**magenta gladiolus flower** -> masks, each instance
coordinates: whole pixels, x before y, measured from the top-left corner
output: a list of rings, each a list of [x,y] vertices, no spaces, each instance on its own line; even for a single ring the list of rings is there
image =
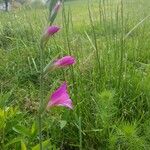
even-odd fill
[[[56,26],[52,25],[54,26],[50,26],[47,28],[46,29],[43,34],[42,38],[42,42],[47,42],[49,38],[59,31],[60,29],[60,27]]]
[[[47,108],[58,106],[62,106],[66,107],[70,109],[73,109],[72,101],[69,96],[67,90],[67,85],[65,81],[55,92],[51,95],[50,100],[48,103]]]
[[[46,29],[45,34],[49,37],[53,35],[60,30],[60,27],[56,26],[50,26]]]
[[[65,56],[59,59],[54,62],[53,66],[57,68],[61,68],[69,66],[75,63],[76,62],[74,57],[70,56]]]
[[[49,63],[44,69],[43,71],[45,75],[47,73],[50,71],[52,71],[58,68],[64,68],[74,64],[76,62],[74,57],[70,56],[65,56],[61,58]]]

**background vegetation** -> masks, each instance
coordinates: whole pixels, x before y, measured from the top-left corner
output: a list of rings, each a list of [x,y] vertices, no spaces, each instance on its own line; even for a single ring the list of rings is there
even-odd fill
[[[67,150],[76,149],[95,150],[99,149],[106,150],[150,150],[150,50],[150,0],[126,0],[122,1],[118,0],[93,0],[89,2],[84,0],[79,0],[71,2],[66,2],[56,21],[62,28],[61,32],[50,41],[45,51],[45,64],[55,57],[67,54],[71,54],[76,56],[77,62],[75,66],[70,69],[62,70],[52,74],[47,75],[45,79],[45,101],[48,100],[50,93],[59,86],[62,81],[67,80],[69,84],[70,94],[74,104],[74,111],[69,111],[63,108],[57,108],[47,113],[42,125],[43,143],[45,145],[49,144],[48,149],[63,149]],[[8,13],[0,12],[0,108],[0,149],[11,150],[38,149],[38,132],[37,119],[39,84],[38,79],[40,63],[39,54],[39,42],[42,31],[47,22],[48,10],[44,8],[23,8],[19,10],[12,11]]]

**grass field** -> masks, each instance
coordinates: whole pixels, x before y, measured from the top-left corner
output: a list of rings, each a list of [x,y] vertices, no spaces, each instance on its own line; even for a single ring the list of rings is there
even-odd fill
[[[69,92],[74,105],[74,110],[70,110],[61,107],[57,108],[53,108],[50,112],[46,112],[42,118],[42,133],[43,145],[49,144],[48,150],[55,150],[59,149],[72,150],[150,150],[150,0],[91,0],[89,3],[85,0],[79,0],[71,2],[66,2],[63,8],[60,12],[54,24],[62,26],[61,31],[49,41],[47,46],[44,51],[44,66],[51,60],[56,57],[70,54],[76,57],[77,61],[73,67],[51,73],[44,78],[44,98],[46,102],[51,94],[65,79],[69,85]],[[48,9],[44,8],[22,9],[7,13],[0,11],[0,104],[0,150],[31,150],[39,150],[38,122],[39,90],[40,52],[39,43],[42,31],[47,24]]]

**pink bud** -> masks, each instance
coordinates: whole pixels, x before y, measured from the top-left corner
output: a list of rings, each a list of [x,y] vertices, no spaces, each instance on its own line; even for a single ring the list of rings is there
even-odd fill
[[[61,5],[61,1],[58,1],[55,6],[52,12],[53,13],[57,13]]]
[[[50,26],[47,28],[46,29],[43,34],[42,38],[42,42],[47,42],[49,38],[60,30],[60,27],[56,26],[52,25],[54,26]]]
[[[64,68],[74,64],[75,62],[76,64],[75,58],[71,56],[65,56],[61,58],[49,63],[44,69],[43,71],[45,75],[46,74],[49,72],[54,70],[58,68]]]
[[[50,26],[46,29],[45,34],[49,37],[53,35],[60,30],[60,27],[56,26]]]
[[[63,68],[71,65],[75,63],[76,62],[74,57],[70,56],[65,56],[55,61],[54,62],[53,66],[56,68]]]
[[[51,23],[51,25],[54,21],[56,17],[58,12],[61,5],[62,4],[60,0],[55,4],[55,5],[53,9],[50,13],[50,18],[49,19]]]
[[[67,89],[67,85],[65,81],[51,96],[47,106],[47,108],[49,108],[57,106],[63,106],[68,108],[73,109],[72,102],[72,101],[69,96]]]

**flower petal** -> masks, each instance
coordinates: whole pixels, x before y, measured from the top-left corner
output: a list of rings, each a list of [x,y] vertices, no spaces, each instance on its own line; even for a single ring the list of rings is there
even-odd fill
[[[63,94],[66,93],[67,89],[67,87],[66,82],[64,82],[51,96],[51,98],[52,100],[57,99]]]
[[[65,81],[52,95],[49,102],[48,101],[48,105],[47,107],[62,106],[72,109],[73,109],[72,102],[72,101],[69,96],[67,90],[67,85]]]

